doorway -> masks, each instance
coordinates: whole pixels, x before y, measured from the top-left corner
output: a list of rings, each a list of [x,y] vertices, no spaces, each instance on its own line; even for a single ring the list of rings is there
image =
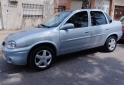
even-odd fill
[[[119,20],[123,15],[124,17],[124,6],[115,6],[114,17],[115,20]]]

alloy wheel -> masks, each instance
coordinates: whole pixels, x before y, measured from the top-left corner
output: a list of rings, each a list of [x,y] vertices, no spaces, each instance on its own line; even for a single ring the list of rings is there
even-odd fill
[[[113,38],[111,38],[108,43],[108,47],[109,46],[108,48],[111,50],[114,50],[116,46],[116,40]]]
[[[47,50],[42,50],[38,52],[35,57],[35,63],[37,66],[37,67],[41,68],[45,68],[45,67],[49,66],[52,60],[52,54]]]

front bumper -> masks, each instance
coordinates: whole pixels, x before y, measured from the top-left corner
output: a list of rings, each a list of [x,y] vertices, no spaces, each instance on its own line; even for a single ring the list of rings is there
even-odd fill
[[[28,54],[30,49],[26,47],[27,48],[15,49],[8,49],[7,47],[1,46],[2,50],[3,58],[9,63],[16,65],[26,65],[27,64],[27,60]]]

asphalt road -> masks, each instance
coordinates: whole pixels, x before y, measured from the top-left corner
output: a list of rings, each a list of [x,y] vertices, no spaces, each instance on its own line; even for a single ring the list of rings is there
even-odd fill
[[[124,85],[124,44],[123,44],[124,42],[120,42],[122,43],[119,43],[115,51],[111,53],[106,53],[98,49],[93,49],[79,52],[62,56],[56,59],[53,65],[50,69],[44,71],[40,71],[38,72],[27,66],[16,66],[9,64],[5,61],[4,60],[0,54],[0,85]]]

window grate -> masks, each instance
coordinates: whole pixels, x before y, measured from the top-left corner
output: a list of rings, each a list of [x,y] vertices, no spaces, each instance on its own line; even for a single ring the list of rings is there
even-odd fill
[[[43,17],[43,5],[35,4],[28,4],[24,3],[22,4],[23,12],[23,17]]]
[[[16,0],[8,0],[9,2],[18,3],[18,1]]]

